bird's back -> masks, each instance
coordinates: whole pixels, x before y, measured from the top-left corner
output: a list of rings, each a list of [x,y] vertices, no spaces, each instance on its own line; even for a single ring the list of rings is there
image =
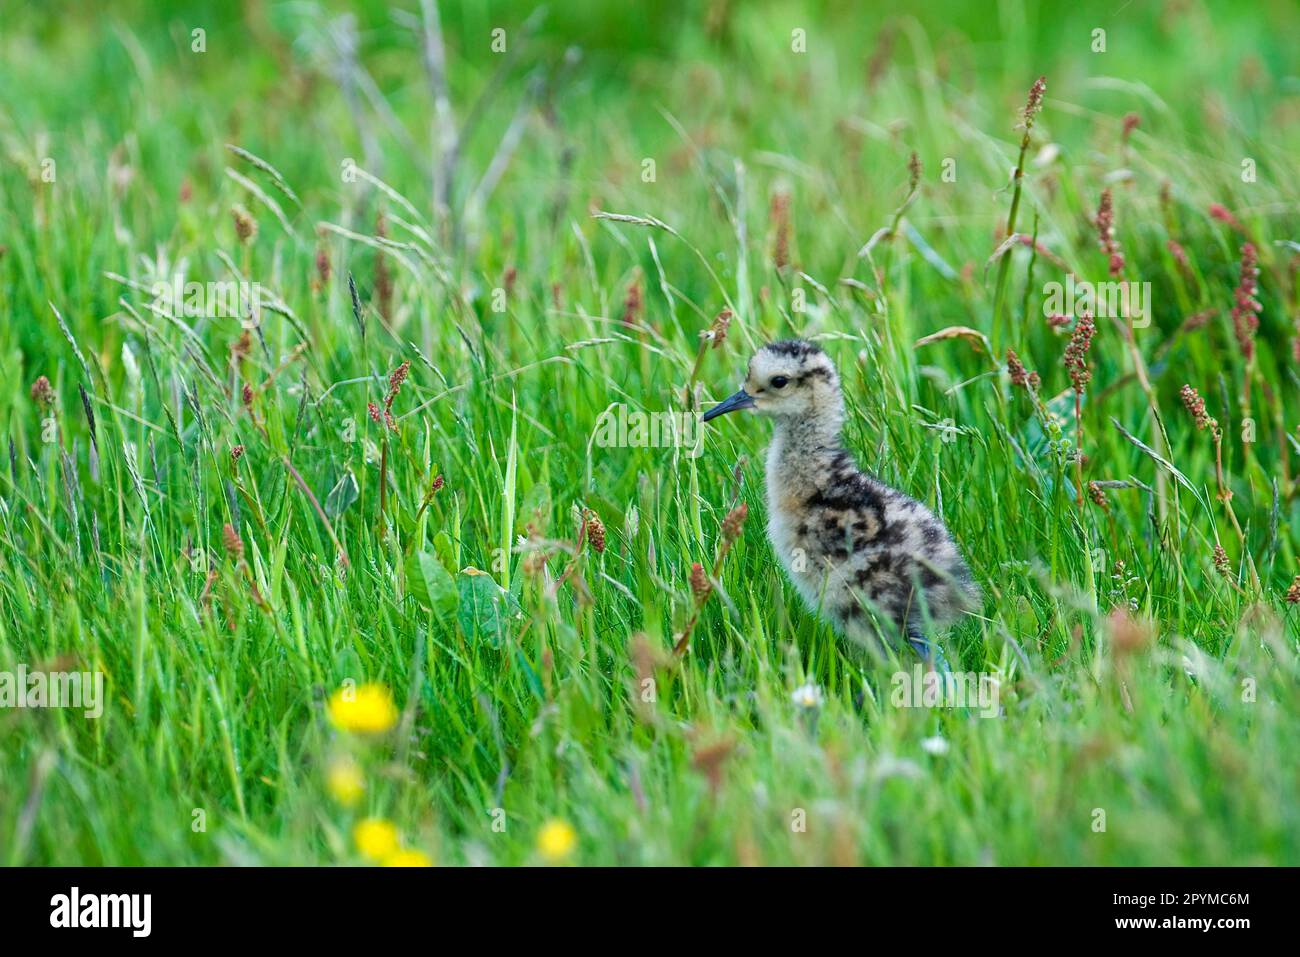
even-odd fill
[[[781,562],[806,602],[850,636],[866,642],[874,636],[873,618],[887,640],[922,634],[932,625],[942,625],[978,604],[979,592],[960,553],[942,522],[920,503],[859,470],[850,453],[841,448],[802,448],[778,431],[768,455],[767,484],[770,538]]]

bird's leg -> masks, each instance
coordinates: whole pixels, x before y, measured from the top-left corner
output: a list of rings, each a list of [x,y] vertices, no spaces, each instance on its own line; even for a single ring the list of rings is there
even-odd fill
[[[953,673],[938,642],[927,638],[918,622],[908,620],[906,627],[906,640],[928,666],[943,674]]]

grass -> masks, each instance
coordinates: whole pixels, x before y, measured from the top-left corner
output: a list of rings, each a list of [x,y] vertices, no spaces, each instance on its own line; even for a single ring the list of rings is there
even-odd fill
[[[11,864],[360,863],[353,825],[365,816],[393,821],[402,844],[441,863],[1300,864],[1297,612],[1284,596],[1299,571],[1297,293],[1297,10],[1200,3],[1047,10],[1008,0],[989,13],[946,4],[876,20],[785,4],[666,5],[656,16],[583,5],[530,20],[531,7],[442,11],[447,87],[424,69],[420,5],[362,7],[349,26],[339,4],[115,5],[116,13],[10,11],[0,46],[0,313],[0,413],[13,453],[0,481],[0,669],[102,670],[108,701],[96,721],[71,710],[0,709],[0,862]],[[685,412],[731,392],[755,343],[790,335],[814,336],[840,365],[861,463],[943,515],[987,592],[982,614],[949,636],[953,666],[997,678],[1003,715],[891,706],[889,672],[863,670],[785,582],[764,536],[763,420],[736,415],[706,426],[699,450],[595,442],[604,411]],[[1042,302],[1069,269],[1081,280],[1150,282],[1151,325],[1097,318],[1081,396],[1063,360],[1073,330],[1046,321]],[[152,309],[151,283],[257,281],[272,302],[258,327]],[[1259,326],[1248,362],[1231,315],[1246,241],[1258,251]],[[1110,189],[1123,268],[1114,278],[1094,225],[1103,189]],[[1020,112],[1038,75],[1048,87],[1017,182]],[[1196,388],[1222,431],[1219,443],[1182,407],[1183,384]],[[440,109],[468,130],[452,163],[441,162]],[[351,711],[331,696],[370,683],[390,690],[394,716],[364,690]],[[1006,348],[1041,378],[1035,394],[1008,381]],[[724,308],[734,313],[722,345],[702,352],[700,336]],[[749,518],[727,551],[721,523],[739,501]],[[1027,243],[1003,242],[1013,191]],[[334,716],[397,727],[360,736],[329,721]],[[710,594],[690,583],[724,551]],[[792,696],[808,682],[824,689],[820,707]],[[909,203],[910,155],[923,167]]]

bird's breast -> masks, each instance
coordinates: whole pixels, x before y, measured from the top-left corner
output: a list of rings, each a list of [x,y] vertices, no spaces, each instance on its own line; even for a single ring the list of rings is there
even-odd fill
[[[823,525],[819,524],[819,509],[810,502],[816,501],[816,478],[807,467],[810,463],[792,462],[777,447],[769,455],[766,483],[768,514],[768,536],[778,560],[805,599],[815,604],[827,571],[828,550],[826,545]]]

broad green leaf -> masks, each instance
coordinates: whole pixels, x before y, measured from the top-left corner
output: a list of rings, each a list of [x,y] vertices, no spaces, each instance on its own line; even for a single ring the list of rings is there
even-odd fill
[[[327,495],[323,506],[326,513],[331,519],[337,518],[351,505],[359,498],[359,489],[355,478],[351,470],[346,470]]]
[[[477,569],[467,568],[459,575],[459,622],[467,638],[485,640],[494,647],[502,645],[508,634],[508,618],[518,606],[514,599],[488,574]]]
[[[450,537],[445,530],[439,530],[433,538],[432,545],[438,560],[450,575],[455,575],[457,567],[455,549]]]
[[[452,576],[431,552],[421,551],[412,554],[407,560],[405,568],[409,592],[422,605],[440,614],[447,614],[455,611],[459,602],[458,592]]]

